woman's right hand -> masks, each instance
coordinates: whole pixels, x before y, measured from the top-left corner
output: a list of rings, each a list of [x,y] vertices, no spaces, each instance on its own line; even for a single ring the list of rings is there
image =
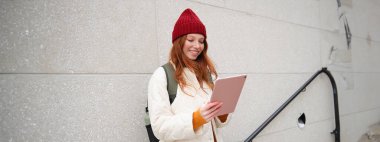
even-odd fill
[[[218,102],[211,102],[213,103],[208,103],[204,105],[200,108],[200,113],[202,117],[203,117],[205,121],[206,119],[206,122],[208,122],[213,119],[220,110],[220,109],[223,104],[224,103]]]

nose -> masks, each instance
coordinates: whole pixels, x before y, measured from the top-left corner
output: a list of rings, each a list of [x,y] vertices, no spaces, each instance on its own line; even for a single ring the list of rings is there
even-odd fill
[[[193,47],[198,48],[200,48],[201,44],[202,43],[196,42],[194,42]]]

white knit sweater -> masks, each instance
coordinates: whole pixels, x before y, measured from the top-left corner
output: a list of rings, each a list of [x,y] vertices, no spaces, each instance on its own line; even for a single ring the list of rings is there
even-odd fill
[[[166,75],[164,69],[161,67],[156,69],[150,80],[148,88],[148,103],[150,119],[152,128],[155,135],[162,142],[178,141],[179,142],[214,142],[212,131],[214,128],[217,142],[222,142],[221,134],[217,128],[223,127],[230,119],[231,115],[228,116],[227,120],[223,123],[217,118],[216,118],[200,127],[195,133],[193,129],[192,118],[192,113],[209,101],[211,96],[212,91],[209,86],[204,83],[204,91],[201,89],[194,73],[188,69],[184,68],[185,79],[188,85],[182,91],[178,85],[177,95],[173,103],[170,105],[167,89]]]

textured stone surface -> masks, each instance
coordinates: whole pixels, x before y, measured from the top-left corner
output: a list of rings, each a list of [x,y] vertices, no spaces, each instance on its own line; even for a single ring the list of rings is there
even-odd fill
[[[302,0],[284,0],[280,1],[274,0],[226,0],[226,7],[236,10],[246,12],[251,14],[258,15],[281,21],[285,21],[288,23],[293,23],[310,27],[319,27],[319,2],[316,0],[310,0],[306,1]]]
[[[329,69],[330,70],[335,71],[352,72],[353,70],[353,54],[352,52],[358,47],[355,45],[351,45],[352,48],[348,48],[345,34],[342,34],[337,31],[331,32],[322,31],[320,32],[321,36],[320,44],[321,56],[321,65],[324,67],[328,67]]]
[[[355,48],[353,48],[353,54],[354,61],[353,59],[354,65],[354,71],[357,72],[370,72],[374,73],[375,72],[379,73],[380,71],[380,55],[379,57],[380,49],[380,42],[370,41],[365,40],[360,38],[353,38],[353,39],[352,43]]]
[[[351,25],[352,33],[356,36],[363,38],[367,38],[369,35],[373,40],[377,41],[380,41],[380,32],[379,34],[380,29],[379,22],[380,22],[379,15],[380,11],[379,6],[380,8],[380,2],[375,0],[364,0],[362,1],[352,1],[352,9],[348,10],[347,11],[347,15],[349,16]]]
[[[207,27],[209,54],[214,61],[221,76],[228,76],[244,73],[249,75],[239,103],[229,125],[222,129],[225,141],[241,141],[246,138],[314,73],[322,67],[328,67],[332,72],[338,87],[341,122],[341,139],[345,142],[356,142],[366,131],[367,127],[379,121],[379,80],[380,62],[379,2],[375,0],[341,0],[343,6],[338,9],[336,0],[287,0],[283,1],[263,0],[200,0],[178,1],[167,0],[159,1],[125,1],[121,0],[101,1],[18,1],[5,0],[0,2],[0,141],[148,141],[143,119],[146,102],[147,83],[151,74],[158,66],[167,62],[171,44],[171,33],[176,20],[185,7],[193,9]],[[277,141],[335,141],[330,132],[334,128],[332,90],[326,75],[321,75],[272,122],[254,141],[266,142]],[[353,35],[350,49],[347,45],[343,19],[338,17],[344,12]],[[305,113],[307,121],[303,129],[297,128],[297,120],[301,113]]]
[[[337,8],[338,10],[338,4],[336,0],[319,0],[319,19],[320,19],[319,23],[320,28],[330,31],[335,31],[339,30],[339,27],[344,26],[339,23],[339,14]]]
[[[100,1],[79,1],[75,2],[63,1],[0,1],[1,34],[0,39],[0,72],[7,73],[11,72],[24,73],[103,73],[148,73],[153,71],[158,64],[156,41],[155,12],[154,1],[125,1],[114,0],[106,2]]]
[[[379,117],[380,115],[380,110],[378,107],[377,109],[363,110],[359,112],[349,114],[341,117],[341,141],[350,142],[357,142],[363,134],[367,132],[368,128],[368,126],[370,126],[380,121]]]
[[[307,124],[304,128],[300,129],[301,128],[295,127],[291,128],[280,131],[275,132],[265,135],[258,136],[257,138],[252,141],[254,142],[275,142],[280,140],[284,142],[303,141],[324,141],[328,142],[331,141],[331,142],[335,141],[330,132],[334,129],[334,125],[333,120],[329,119],[330,120],[325,120],[317,122]]]
[[[147,87],[149,75],[106,75],[102,76],[96,75],[0,75],[0,136],[0,141],[126,141],[147,141],[147,137],[143,119],[145,114],[144,109],[146,102]]]

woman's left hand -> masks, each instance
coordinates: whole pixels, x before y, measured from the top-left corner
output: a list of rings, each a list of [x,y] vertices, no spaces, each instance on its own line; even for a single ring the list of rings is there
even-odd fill
[[[222,102],[211,102],[213,103],[208,103],[200,108],[200,113],[203,118],[208,122],[213,119],[220,110],[220,109],[223,104]]]

